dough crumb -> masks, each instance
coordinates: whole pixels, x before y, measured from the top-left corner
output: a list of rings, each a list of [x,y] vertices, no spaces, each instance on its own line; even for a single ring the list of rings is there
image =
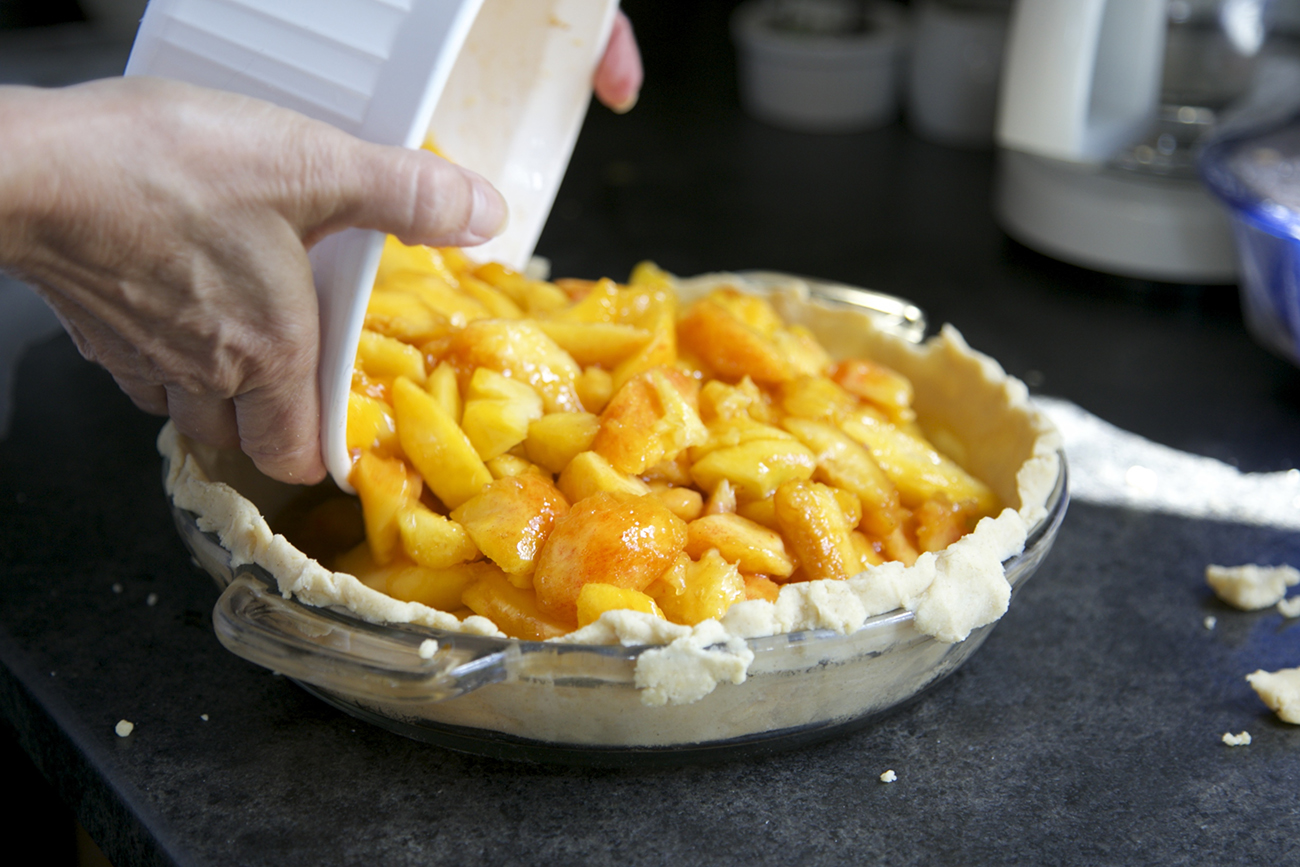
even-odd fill
[[[1290,566],[1265,567],[1251,564],[1234,567],[1210,565],[1206,568],[1206,581],[1220,599],[1237,608],[1244,610],[1258,610],[1275,605],[1285,597],[1287,587],[1300,584],[1300,571]]]
[[[897,780],[897,775],[894,770],[890,769],[880,775],[880,779],[882,783],[891,783]]]
[[[1206,616],[1203,622],[1205,630],[1213,630],[1217,624],[1217,618],[1213,616]]]
[[[1271,672],[1258,670],[1245,678],[1268,707],[1274,711],[1281,720],[1289,723],[1300,724],[1300,668],[1292,668]]]
[[[113,593],[117,594],[121,594],[124,588],[121,583],[114,583],[111,588]]]
[[[200,715],[200,719],[203,721],[209,721],[209,715],[205,713],[204,713]]]
[[[146,598],[146,606],[152,607],[156,605],[158,601],[158,595],[155,593],[150,593]]]
[[[418,656],[422,659],[431,659],[437,651],[438,647],[438,642],[432,639],[424,639],[418,647]]]
[[[1300,595],[1287,599],[1283,599],[1277,603],[1277,609],[1284,617],[1291,618],[1295,618],[1300,617]]]
[[[1244,731],[1239,734],[1224,733],[1222,737],[1222,742],[1227,745],[1232,747],[1249,745],[1252,739],[1249,732]]]
[[[134,724],[126,719],[122,719],[116,723],[114,730],[118,737],[124,738],[128,737],[133,732]]]

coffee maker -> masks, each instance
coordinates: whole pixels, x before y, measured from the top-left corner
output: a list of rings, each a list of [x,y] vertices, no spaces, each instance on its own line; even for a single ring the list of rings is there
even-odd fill
[[[1197,152],[1207,141],[1266,113],[1286,111],[1300,100],[1300,55],[1289,32],[1295,4],[1255,0],[1018,0],[1012,12],[1001,84],[997,135],[1000,152],[995,208],[1001,226],[1015,239],[1054,258],[1113,274],[1181,283],[1219,284],[1236,282],[1237,262],[1228,217],[1202,186],[1196,171]]]

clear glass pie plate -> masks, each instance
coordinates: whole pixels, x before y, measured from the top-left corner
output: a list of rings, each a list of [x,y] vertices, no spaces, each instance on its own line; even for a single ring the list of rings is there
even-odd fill
[[[185,545],[223,591],[214,611],[214,630],[223,644],[237,655],[289,677],[316,696],[358,718],[406,736],[458,750],[506,759],[597,765],[649,764],[737,758],[791,748],[855,729],[896,708],[957,669],[985,641],[995,623],[976,628],[963,642],[945,643],[915,629],[911,612],[902,609],[870,618],[849,635],[825,628],[747,639],[754,658],[742,683],[721,682],[703,698],[688,704],[646,705],[635,681],[637,658],[650,647],[534,642],[446,631],[414,625],[369,623],[346,609],[313,607],[281,595],[274,577],[260,565],[238,561],[213,533],[203,531],[195,514],[173,504],[174,520]],[[1003,561],[1004,574],[1014,593],[1033,574],[1051,548],[1068,504],[1066,462],[1057,452],[1059,470],[1043,516],[1030,530],[1022,553]],[[916,341],[924,325],[916,308],[882,295],[869,303],[895,305],[890,315],[905,339]],[[813,283],[814,293],[833,303],[864,303],[859,296],[835,297],[848,287]],[[241,488],[241,480],[213,474],[212,481],[225,481],[257,503],[265,501]]]

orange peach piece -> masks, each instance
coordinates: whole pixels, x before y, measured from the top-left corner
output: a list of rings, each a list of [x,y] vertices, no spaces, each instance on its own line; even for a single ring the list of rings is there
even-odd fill
[[[500,570],[493,564],[483,561],[461,563],[441,568],[434,568],[398,561],[388,567],[386,593],[401,601],[417,602],[442,611],[448,611],[461,607],[463,593],[468,586],[486,576],[499,574]]]
[[[449,333],[452,327],[445,317],[431,309],[417,297],[408,293],[376,289],[370,297],[364,319],[364,328],[410,343],[420,343]]]
[[[535,593],[531,590],[516,587],[498,570],[475,581],[465,588],[460,601],[474,613],[489,619],[504,633],[513,638],[534,641],[542,641],[568,634],[576,625],[576,605],[574,618],[567,620],[556,619],[540,609]]]
[[[859,401],[855,396],[827,377],[819,376],[802,376],[779,386],[780,407],[791,416],[803,419],[835,421],[846,416],[859,407]]]
[[[518,306],[522,308],[526,303],[526,288],[529,281],[524,275],[498,262],[488,262],[475,269],[471,272],[474,277],[502,291]]]
[[[349,392],[346,428],[346,441],[349,451],[380,451],[392,456],[400,453],[392,407],[382,401],[353,391]]]
[[[418,503],[421,486],[420,478],[410,471],[404,461],[394,458],[382,458],[370,452],[363,452],[350,473],[349,480],[356,489],[362,504],[367,537],[374,560],[381,565],[391,562],[400,549],[399,513]]]
[[[693,304],[678,325],[678,338],[681,344],[711,367],[722,379],[737,381],[748,375],[757,383],[771,384],[787,381],[793,377],[793,372],[788,362],[778,353],[771,340],[735,316],[719,303],[707,298]]]
[[[914,512],[915,523],[915,534],[918,546],[922,552],[932,552],[942,550],[963,536],[968,531],[965,511],[958,505],[952,503],[942,496],[938,496],[921,504]]]
[[[799,481],[783,483],[777,490],[774,497],[775,514],[783,536],[789,544],[803,571],[810,580],[847,578],[862,570],[860,557],[850,535],[852,529],[845,518],[831,488],[816,482]]]
[[[394,236],[389,235],[385,241],[375,280],[377,284],[385,284],[395,277],[406,274],[420,274],[437,273],[444,271],[446,267],[441,253],[438,249],[422,245],[405,245]]]
[[[903,505],[912,508],[939,494],[946,496],[951,502],[970,506],[971,513],[977,517],[996,513],[998,504],[997,496],[985,485],[949,458],[939,453],[930,443],[894,424],[870,406],[864,406],[861,410],[840,422],[839,427],[854,440],[866,447],[875,462],[898,490]]]
[[[696,410],[697,389],[694,381],[672,368],[656,367],[628,381],[614,396],[600,416],[600,426],[591,449],[606,458],[613,467],[624,473],[637,474],[664,460],[672,460],[686,448],[703,443],[709,435]]]
[[[675,322],[677,317],[677,294],[672,285],[662,281],[652,281],[647,283],[633,284],[620,288],[615,299],[614,311],[615,317],[614,321],[642,328],[655,329],[666,314],[671,321]]]
[[[518,476],[527,473],[538,473],[543,472],[539,467],[527,459],[507,453],[484,462],[493,479]]]
[[[885,559],[882,552],[871,539],[860,531],[855,530],[850,533],[850,537],[861,563],[864,568],[868,566],[880,565],[884,563]]]
[[[445,318],[448,323],[456,328],[462,328],[469,322],[493,316],[487,307],[438,276],[430,274],[420,275],[408,274],[401,276],[386,284],[386,288],[392,291],[406,292],[418,298],[433,311]]]
[[[615,391],[632,378],[646,371],[656,367],[673,365],[677,358],[676,318],[672,310],[664,308],[650,324],[648,337],[643,346],[615,366],[612,372],[612,380]]]
[[[622,324],[599,322],[595,323],[543,320],[538,323],[543,332],[583,367],[596,364],[609,368],[615,367],[646,344],[652,338],[649,331]]]
[[[691,469],[692,476],[701,489],[712,490],[725,479],[736,489],[738,499],[759,500],[769,497],[781,484],[793,480],[810,479],[815,469],[814,455],[806,446],[792,438],[786,439],[753,439],[732,447],[720,448],[710,452],[695,462]]]
[[[782,320],[767,298],[760,295],[744,292],[733,286],[724,286],[712,291],[707,299],[724,308],[735,318],[765,337],[770,337],[783,327]]]
[[[372,379],[391,380],[404,376],[420,384],[425,383],[426,375],[424,358],[417,348],[395,338],[386,336],[377,332],[363,329],[360,335],[357,356],[357,365]]]
[[[745,415],[728,418],[716,418],[707,425],[708,438],[701,444],[690,449],[689,459],[694,462],[699,462],[714,451],[746,444],[762,440],[784,441],[798,446],[798,440],[794,435],[778,427],[756,421]]]
[[[885,536],[902,521],[902,510],[898,491],[867,449],[838,428],[826,423],[796,418],[786,418],[783,422],[784,427],[812,450],[816,456],[817,466],[814,476],[817,480],[852,493],[859,499],[864,529],[876,536]]]
[[[612,467],[606,459],[593,451],[586,451],[578,454],[567,464],[557,480],[558,486],[572,505],[599,492],[621,492],[639,496],[650,493],[650,487],[638,477],[619,472]]]
[[[568,514],[557,520],[538,559],[533,581],[541,609],[554,618],[567,622],[575,621],[577,599],[583,585],[596,582],[642,591],[671,565],[687,542],[686,524],[653,496],[619,495],[601,492],[575,504]]]
[[[879,537],[880,551],[885,559],[899,561],[908,566],[914,565],[919,556],[919,552],[909,539],[902,524],[892,530],[889,534]]]
[[[738,503],[735,512],[745,518],[769,529],[779,531],[779,526],[776,519],[774,501],[773,496],[764,499],[743,503]]]
[[[548,478],[536,472],[494,480],[480,493],[452,511],[451,518],[464,527],[481,552],[510,576],[524,577],[533,572],[538,556],[558,519],[569,512],[569,503]]]
[[[484,319],[472,322],[452,336],[447,347],[447,358],[458,371],[462,384],[466,386],[477,368],[487,368],[532,386],[542,398],[547,412],[568,411],[584,411],[576,389],[576,382],[582,371],[574,360],[548,337],[535,322],[523,320]]]
[[[551,413],[531,422],[524,443],[529,459],[553,473],[561,473],[577,454],[590,450],[599,427],[599,417],[590,413]]]
[[[675,278],[651,261],[643,260],[634,267],[628,281],[629,286],[640,289],[653,289],[675,293]]]
[[[523,319],[524,314],[520,307],[502,291],[468,274],[458,277],[460,290],[483,306],[493,318]]]
[[[585,281],[580,293],[576,291],[575,281],[563,281],[557,285],[572,297],[579,297],[574,304],[556,313],[552,321],[583,323],[615,323],[618,313],[619,287],[610,279],[604,278],[596,282]]]
[[[490,262],[478,267],[473,273],[473,276],[500,290],[519,307],[533,315],[540,313],[561,309],[569,304],[569,296],[553,284],[532,280],[502,264],[494,262]]]
[[[553,283],[567,295],[574,304],[586,298],[601,281],[579,278],[555,278]],[[602,278],[603,281],[609,278]]]
[[[408,557],[420,565],[433,569],[442,569],[478,558],[480,551],[462,525],[417,503],[399,513],[398,522],[403,549]]]
[[[837,363],[831,374],[831,378],[848,391],[889,411],[891,415],[900,414],[910,409],[913,396],[913,387],[909,380],[889,367],[867,359],[848,359]]]
[[[690,461],[688,452],[683,452],[671,460],[663,460],[649,467],[640,474],[641,479],[652,485],[668,485],[682,487],[688,487],[694,484],[690,472]]]
[[[725,560],[736,565],[742,572],[767,574],[786,578],[794,571],[794,565],[779,534],[743,517],[733,514],[719,514],[702,517],[689,523],[686,553],[698,561],[709,549],[716,549]]]
[[[450,364],[443,362],[437,365],[429,375],[425,384],[426,389],[436,400],[449,418],[459,424],[463,408],[463,404],[455,371]]]
[[[670,621],[687,625],[694,625],[711,618],[722,618],[732,603],[746,599],[743,578],[733,564],[729,563],[715,550],[709,550],[698,562],[683,553],[662,576],[648,587],[646,592],[653,597]]]
[[[406,455],[428,481],[431,489],[447,507],[455,508],[478,493],[491,481],[491,475],[464,433],[433,397],[407,379],[400,378],[394,383],[393,397],[399,439]]]
[[[779,328],[771,335],[777,352],[786,359],[794,373],[811,376],[820,376],[830,372],[834,364],[833,360],[809,330],[803,326],[794,325],[784,328]]]
[[[765,576],[759,575],[743,575],[745,590],[745,599],[750,600],[762,600],[775,603],[779,595],[780,585]]]
[[[612,397],[614,391],[612,374],[608,371],[598,367],[589,367],[584,369],[575,383],[575,387],[583,406],[589,411],[597,414],[601,413]]]
[[[391,382],[371,378],[355,366],[352,371],[350,387],[352,392],[384,402],[391,405]]]
[[[701,388],[699,404],[702,419],[711,426],[715,420],[743,419],[768,424],[772,419],[771,398],[756,385],[748,376],[736,384],[730,385],[717,379],[710,379]]]
[[[587,626],[599,619],[606,611],[623,610],[639,611],[665,620],[664,615],[651,597],[642,592],[604,583],[591,583],[583,586],[577,600],[577,621],[580,628]]]
[[[676,515],[686,521],[692,521],[699,517],[703,510],[703,496],[692,488],[667,486],[652,489],[652,494],[659,499]]]
[[[724,478],[712,490],[704,507],[705,514],[712,515],[736,513],[737,509],[737,501],[734,489],[728,480]]]

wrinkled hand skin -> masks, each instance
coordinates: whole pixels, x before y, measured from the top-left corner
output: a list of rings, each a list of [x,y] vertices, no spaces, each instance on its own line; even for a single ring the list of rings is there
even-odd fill
[[[105,367],[136,404],[148,412],[171,415],[181,433],[215,446],[241,446],[267,475],[292,483],[323,479],[316,377],[319,325],[307,250],[323,236],[351,225],[390,232],[411,243],[478,244],[500,231],[507,214],[501,198],[485,181],[429,153],[365,144],[329,126],[260,101],[174,82],[136,78],[107,80],[55,91],[0,87],[0,265],[33,284],[58,315],[83,355]]]
[[[321,237],[351,226],[393,233],[406,243],[464,247],[485,242],[504,228],[508,211],[499,194],[483,179],[428,152],[368,144],[317,121],[254,99],[169,81],[135,78],[106,80],[57,90],[0,86],[0,268],[32,284],[57,314],[83,356],[104,366],[141,410],[172,417],[181,433],[207,445],[242,448],[265,474],[285,482],[315,483],[326,475],[320,449],[317,374],[320,326],[307,252]],[[596,77],[597,96],[616,110],[631,108],[642,76],[630,25],[620,16]]]

